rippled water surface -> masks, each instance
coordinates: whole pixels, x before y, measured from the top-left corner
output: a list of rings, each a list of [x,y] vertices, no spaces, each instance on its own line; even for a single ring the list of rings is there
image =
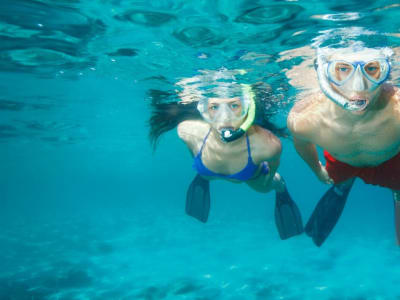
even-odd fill
[[[371,47],[388,46],[396,50],[400,43],[400,4],[396,1],[258,1],[222,0],[218,1],[42,0],[0,0],[0,299],[231,299],[399,299],[399,249],[395,246],[391,196],[389,191],[357,181],[342,219],[324,247],[318,249],[304,235],[284,242],[279,240],[273,224],[273,195],[256,194],[243,186],[219,182],[212,185],[213,207],[208,225],[198,224],[183,213],[186,189],[193,175],[191,157],[173,131],[165,135],[154,153],[147,136],[150,101],[173,101],[191,85],[186,83],[198,75],[235,74],[235,79],[262,87],[264,95],[275,102],[274,121],[284,124],[288,110],[303,92],[316,87],[313,63],[316,47],[338,45],[347,40],[359,40]],[[306,220],[325,187],[319,183],[296,154],[289,138],[284,140],[281,171]],[[398,85],[397,66],[395,62],[391,81]]]

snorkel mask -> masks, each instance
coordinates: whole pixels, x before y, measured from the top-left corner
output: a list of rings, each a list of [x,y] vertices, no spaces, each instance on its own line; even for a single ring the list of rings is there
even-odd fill
[[[363,111],[369,104],[371,99],[364,99],[360,96],[353,96],[353,98],[346,98],[354,94],[372,94],[372,97],[377,94],[377,88],[389,77],[390,71],[390,65],[389,58],[393,53],[391,49],[387,48],[376,49],[359,47],[350,47],[338,49],[324,48],[318,49],[317,56],[317,73],[320,86],[325,95],[336,104],[349,111]]]
[[[241,84],[241,94],[239,97],[215,98],[211,98],[205,97],[200,100],[197,107],[203,118],[207,122],[214,128],[218,130],[221,135],[221,140],[225,142],[231,142],[241,137],[249,129],[253,122],[255,117],[255,108],[254,95],[249,85]],[[239,127],[235,129],[238,125]]]

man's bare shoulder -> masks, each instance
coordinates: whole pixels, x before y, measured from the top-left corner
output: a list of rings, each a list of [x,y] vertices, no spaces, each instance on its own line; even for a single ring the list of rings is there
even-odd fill
[[[318,93],[304,99],[299,100],[293,107],[289,113],[287,121],[287,125],[292,134],[297,135],[305,134],[315,128],[315,124],[317,123],[320,116],[319,112],[324,104],[323,100],[326,100],[322,94]]]
[[[400,123],[400,89],[397,87],[393,86],[391,87],[390,96],[390,101],[393,101],[393,105],[396,116]]]
[[[207,133],[210,127],[207,123],[201,120],[185,120],[187,121],[180,122],[177,127],[178,136],[183,140],[185,141],[192,140],[195,138],[200,137],[204,137]]]
[[[302,115],[306,114],[310,112],[314,112],[316,109],[316,107],[320,106],[323,102],[324,98],[323,94],[319,93],[317,93],[312,95],[298,101],[295,104],[290,111],[291,116],[292,115]]]

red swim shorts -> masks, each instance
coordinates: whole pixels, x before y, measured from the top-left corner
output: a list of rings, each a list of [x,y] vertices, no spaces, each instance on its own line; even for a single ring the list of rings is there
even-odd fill
[[[337,160],[324,149],[324,154],[326,161],[326,169],[329,175],[334,181],[335,183],[339,183],[353,177],[360,177],[365,183],[387,187],[394,190],[400,190],[400,153],[399,153],[390,159],[375,167],[355,167]]]

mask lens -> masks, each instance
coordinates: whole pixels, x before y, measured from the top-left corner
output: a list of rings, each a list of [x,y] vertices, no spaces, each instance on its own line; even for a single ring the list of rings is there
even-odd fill
[[[354,72],[354,66],[351,64],[347,62],[341,61],[334,61],[330,63],[329,62],[328,71],[328,78],[335,83],[339,85],[343,84],[346,80],[350,78]]]
[[[221,106],[217,103],[209,103],[208,106],[207,111],[208,109],[208,114],[211,120],[214,120],[216,116],[221,109]]]
[[[378,84],[382,83],[387,78],[390,68],[388,62],[385,60],[375,60],[369,62],[364,65],[363,70],[364,75],[371,81]]]
[[[231,100],[226,102],[216,101],[209,101],[208,106],[208,114],[212,122],[216,122],[220,123],[234,121],[241,119],[245,114],[242,103],[240,99],[236,100]]]

